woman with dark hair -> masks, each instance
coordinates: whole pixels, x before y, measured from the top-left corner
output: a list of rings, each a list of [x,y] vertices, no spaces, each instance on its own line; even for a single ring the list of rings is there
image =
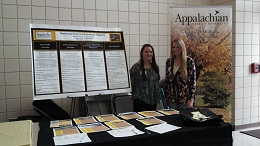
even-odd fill
[[[135,112],[154,110],[156,110],[157,103],[158,103],[160,98],[159,89],[159,81],[160,77],[159,72],[159,68],[156,62],[154,52],[154,48],[149,44],[144,44],[140,52],[140,60],[131,67],[130,71],[131,81],[132,91],[133,107]]]
[[[182,39],[176,39],[172,42],[171,47],[171,52],[170,57],[166,62],[166,69],[165,90],[165,97],[166,101],[170,106],[170,107],[174,109],[178,109],[193,108],[193,104],[195,95],[196,87],[196,75],[195,64],[192,58],[188,57],[186,54],[186,49],[185,44]]]

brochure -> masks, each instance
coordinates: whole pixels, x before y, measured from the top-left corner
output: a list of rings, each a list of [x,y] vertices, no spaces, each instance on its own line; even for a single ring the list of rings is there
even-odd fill
[[[93,116],[89,116],[87,117],[80,117],[72,119],[74,120],[74,121],[77,125],[86,124],[93,123],[97,122],[94,118]]]
[[[104,123],[112,129],[124,128],[127,127],[132,126],[132,125],[123,120],[116,120],[107,122]]]
[[[95,116],[97,120],[98,119],[99,122],[103,122],[117,120],[121,120],[119,118],[112,114],[106,114],[108,115],[103,115]]]
[[[165,115],[169,115],[180,114],[178,110],[170,109],[161,109],[163,110],[158,110],[159,112],[165,114]]]
[[[59,136],[73,134],[78,134],[79,132],[76,126],[68,126],[70,127],[65,127],[53,128],[54,137],[55,136]]]
[[[140,114],[146,117],[155,116],[153,117],[160,116],[164,116],[164,115],[156,111],[144,111],[140,112],[137,112]]]
[[[125,120],[136,119],[144,117],[135,112],[128,112],[126,113],[121,113],[116,116],[123,118]]]
[[[72,123],[73,122],[69,119],[65,120],[60,120],[50,121],[50,128],[61,127],[69,126],[73,126]]]
[[[101,123],[91,123],[93,124],[88,124],[80,125],[76,126],[80,129],[81,132],[86,133],[91,133],[103,131],[109,130],[109,128],[105,126]]]
[[[137,120],[146,125],[150,125],[159,124],[166,123],[166,122],[159,119],[155,117],[146,117],[138,119]]]

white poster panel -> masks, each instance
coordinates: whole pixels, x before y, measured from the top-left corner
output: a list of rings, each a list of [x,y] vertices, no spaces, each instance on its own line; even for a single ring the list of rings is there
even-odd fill
[[[103,51],[84,51],[86,75],[86,79],[87,87],[88,91],[106,89],[108,89],[107,86],[106,72],[105,67],[104,56]]]
[[[35,88],[36,95],[37,94],[41,94],[60,93],[59,79],[58,62],[57,51],[44,51],[36,50],[38,51],[34,51],[34,73],[35,79],[34,77],[35,83],[36,90]]]
[[[84,76],[83,65],[82,56],[82,52],[80,51],[63,51],[65,50],[61,51],[60,50],[61,69],[62,80],[63,92],[70,92],[85,91]]]
[[[119,50],[117,51],[106,51],[106,58],[108,77],[109,87],[110,89],[123,88],[128,87],[129,84],[127,76],[127,70],[126,61],[124,56],[124,52],[123,50]]]

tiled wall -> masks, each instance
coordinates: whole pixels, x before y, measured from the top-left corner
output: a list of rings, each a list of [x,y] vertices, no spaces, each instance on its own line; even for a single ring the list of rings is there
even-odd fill
[[[228,0],[0,0],[1,5],[0,10],[0,121],[6,121],[10,118],[14,118],[25,115],[33,115],[37,114],[32,107],[32,88],[31,69],[30,46],[29,23],[72,25],[107,27],[119,27],[123,29],[129,68],[139,59],[139,51],[143,43],[150,43],[154,46],[156,58],[160,68],[160,72],[162,79],[165,75],[165,62],[169,54],[170,43],[169,30],[169,6],[188,6],[222,5],[233,4],[233,92],[233,113],[234,123],[237,125],[259,122],[260,109],[259,90],[260,92],[259,78],[259,74],[253,75],[249,73],[249,66],[251,62],[260,62],[259,57],[259,26],[260,0],[238,0],[234,1]],[[59,105],[69,112],[70,100],[66,99],[54,100]]]
[[[260,0],[235,0],[233,7],[233,23],[233,73],[233,94],[232,98],[233,102],[233,109],[232,114],[233,120],[235,125],[245,125],[260,122],[260,78],[259,74],[250,74],[250,64],[253,62],[260,62],[260,57],[259,59],[260,51],[260,36],[260,29]]]

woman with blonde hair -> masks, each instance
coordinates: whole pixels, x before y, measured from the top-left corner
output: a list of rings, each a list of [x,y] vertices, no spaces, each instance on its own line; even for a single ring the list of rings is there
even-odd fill
[[[171,108],[176,109],[193,108],[193,104],[195,95],[196,87],[196,75],[195,64],[192,58],[191,58],[186,55],[186,49],[185,44],[182,39],[175,39],[171,44],[171,51],[170,58],[167,59],[166,64],[166,69],[165,90],[165,101]]]

